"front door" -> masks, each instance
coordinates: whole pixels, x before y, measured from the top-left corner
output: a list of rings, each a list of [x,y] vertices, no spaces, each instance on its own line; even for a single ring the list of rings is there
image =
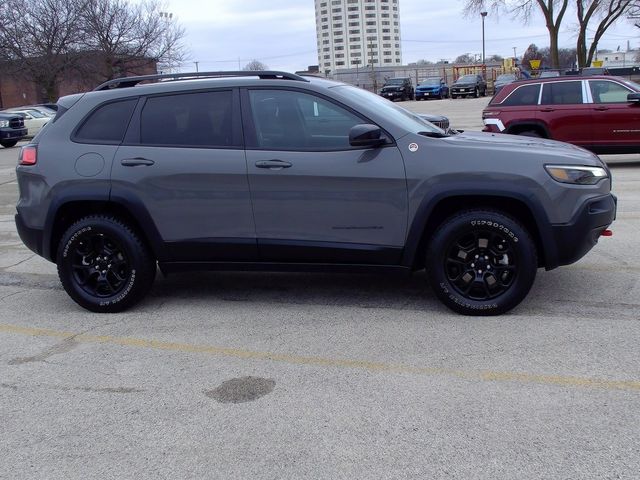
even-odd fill
[[[596,147],[613,147],[626,148],[636,151],[640,143],[640,105],[635,102],[628,102],[627,95],[634,92],[616,81],[598,79],[588,81],[594,104],[592,105],[594,136],[592,144]]]
[[[266,261],[386,264],[394,264],[400,261],[407,228],[407,189],[403,160],[391,138],[388,145],[380,148],[354,148],[349,143],[349,130],[355,125],[370,122],[347,108],[318,95],[287,89],[256,89],[243,92],[243,118],[247,143],[247,161],[260,258]]]

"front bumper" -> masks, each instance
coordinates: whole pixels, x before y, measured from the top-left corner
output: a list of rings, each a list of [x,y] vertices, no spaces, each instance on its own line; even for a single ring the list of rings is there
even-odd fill
[[[27,128],[19,129],[5,128],[7,129],[0,129],[0,140],[19,140],[22,138],[26,137],[28,132]]]
[[[435,98],[440,96],[442,92],[435,90],[437,91],[416,91],[415,94],[416,99],[421,98]]]
[[[400,98],[404,95],[404,91],[390,91],[384,92],[384,91],[379,94],[383,97],[392,100]]]
[[[19,214],[15,214],[15,221],[18,234],[25,246],[35,253],[41,256],[43,255],[43,231],[39,229],[35,229],[27,227]]]
[[[579,210],[570,223],[551,226],[552,234],[556,248],[556,257],[554,262],[551,258],[551,265],[547,262],[547,269],[558,266],[571,264],[577,261],[596,245],[603,231],[607,229],[616,217],[617,198],[612,194],[589,199]]]
[[[473,86],[466,86],[464,87],[455,87],[451,88],[451,94],[454,95],[469,95],[474,94],[477,87]]]

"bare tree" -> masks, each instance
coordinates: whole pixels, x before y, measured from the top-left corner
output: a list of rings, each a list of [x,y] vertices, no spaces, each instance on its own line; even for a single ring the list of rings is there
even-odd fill
[[[79,44],[82,38],[78,32],[79,12],[77,0],[3,0],[0,4],[0,54],[5,62],[4,69],[27,80],[32,80],[40,90],[43,98],[54,102],[58,96],[58,88],[64,72],[77,65]]]
[[[467,53],[464,54],[460,55],[454,60],[455,65],[456,64],[469,64],[474,63],[474,57],[471,55]]]
[[[515,18],[520,18],[527,24],[530,20],[535,10],[538,11],[543,15],[549,35],[550,51],[552,68],[559,68],[558,44],[558,40],[560,28],[569,4],[569,0],[467,0],[464,9],[467,15],[475,14],[490,9],[495,12],[504,11],[510,14]]]
[[[264,71],[268,70],[268,66],[258,60],[254,59],[248,63],[244,66],[243,70],[248,71]]]
[[[578,22],[578,34],[576,47],[578,63],[579,68],[590,66],[597,51],[597,47],[598,43],[608,28],[612,25],[621,17],[631,12],[634,5],[639,3],[632,0],[594,0],[588,1],[576,0],[576,7]],[[589,29],[593,36],[592,40],[587,38],[587,33]],[[595,26],[589,26],[595,23]]]
[[[183,28],[179,26],[173,16],[163,11],[163,4],[156,0],[147,0],[134,5],[125,0],[86,0],[82,12],[82,16],[85,42],[84,49],[99,52],[104,60],[104,71],[100,73],[103,78],[108,79],[131,72],[148,65],[150,60],[157,60],[161,68],[166,68],[170,70],[184,59],[185,51],[182,42],[185,33]]]

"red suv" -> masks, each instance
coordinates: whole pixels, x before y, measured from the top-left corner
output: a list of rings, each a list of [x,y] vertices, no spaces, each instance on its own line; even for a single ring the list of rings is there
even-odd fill
[[[586,77],[565,77],[543,78],[512,83],[505,86],[491,101],[483,112],[484,132],[504,133],[547,138],[571,143],[588,149],[596,153],[640,153],[640,84],[617,77],[607,76],[590,76]]]

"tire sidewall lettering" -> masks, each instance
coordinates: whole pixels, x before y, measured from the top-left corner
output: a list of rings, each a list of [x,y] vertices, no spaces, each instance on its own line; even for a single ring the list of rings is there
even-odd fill
[[[505,226],[497,222],[492,221],[488,220],[470,220],[470,225],[474,227],[487,227],[494,228],[509,236],[509,237],[514,243],[518,243],[519,240],[515,233]]]
[[[84,227],[73,234],[65,245],[65,247],[63,251],[63,258],[67,258],[69,250],[72,244],[83,234],[92,230],[92,226],[86,226],[88,227]]]

